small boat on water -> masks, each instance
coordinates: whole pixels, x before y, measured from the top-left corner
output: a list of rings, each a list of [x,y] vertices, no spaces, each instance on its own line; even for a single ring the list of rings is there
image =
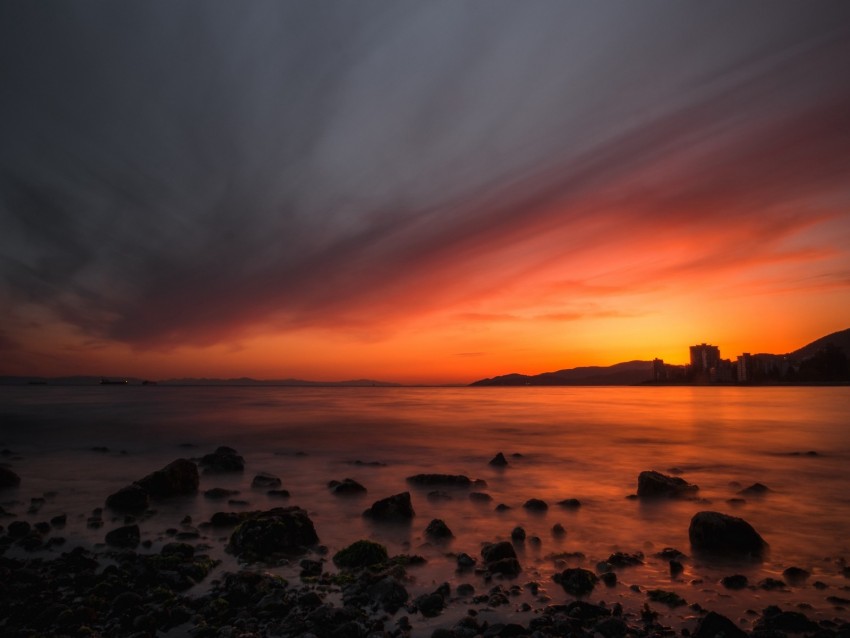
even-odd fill
[[[128,383],[127,379],[117,380],[112,380],[102,377],[99,385],[127,385]]]

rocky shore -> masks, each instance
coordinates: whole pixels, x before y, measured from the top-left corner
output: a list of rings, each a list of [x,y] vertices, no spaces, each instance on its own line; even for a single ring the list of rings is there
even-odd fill
[[[24,481],[15,470],[19,464],[0,468],[0,635],[9,637],[84,636],[257,638],[266,636],[336,638],[431,636],[437,638],[582,636],[607,638],[680,636],[700,638],[783,638],[789,634],[825,638],[850,638],[850,568],[838,557],[816,575],[804,567],[789,567],[778,577],[751,582],[733,566],[758,563],[770,549],[769,541],[744,519],[706,508],[693,514],[688,531],[689,547],[588,556],[579,551],[545,553],[551,578],[528,566],[527,555],[548,542],[518,526],[500,530],[496,518],[487,542],[463,543],[444,519],[418,520],[415,509],[418,497],[437,504],[457,490],[467,490],[470,502],[497,512],[506,505],[490,503],[486,482],[458,474],[416,474],[396,492],[367,500],[363,514],[374,526],[416,526],[430,549],[453,566],[453,577],[441,583],[420,578],[429,559],[415,551],[395,554],[371,538],[355,538],[335,551],[322,544],[322,530],[303,507],[289,503],[280,478],[267,472],[255,473],[250,486],[282,500],[286,506],[249,510],[233,489],[209,488],[199,494],[201,478],[246,471],[245,459],[233,448],[222,447],[197,459],[179,458],[103,498],[103,505],[82,517],[87,530],[103,535],[93,547],[71,546],[65,535],[79,517],[75,511],[30,523],[51,493],[22,504],[15,496]],[[647,470],[638,477],[636,500],[699,499],[699,488],[681,478]],[[157,505],[187,494],[223,505],[209,520],[195,520],[189,511],[179,527],[163,527],[157,520]],[[763,604],[739,614],[729,613],[732,603],[707,606],[682,594],[687,586],[697,599],[707,586],[719,590],[721,601],[749,595]],[[668,571],[673,588],[636,584],[628,573],[649,563]],[[351,478],[328,480],[328,491],[340,499],[363,498],[368,489]],[[551,505],[529,494],[522,507],[542,515]],[[699,571],[715,561],[730,566],[721,580]],[[830,613],[815,614],[810,603],[802,602],[802,594],[819,596]],[[763,494],[769,487],[758,484],[742,489],[742,497]],[[582,503],[571,497],[551,506],[575,511]],[[568,531],[559,522],[551,526],[551,539],[563,537]],[[489,464],[504,468],[512,462],[500,452]],[[223,556],[232,557],[233,568],[223,568]],[[789,605],[796,591],[801,601]]]

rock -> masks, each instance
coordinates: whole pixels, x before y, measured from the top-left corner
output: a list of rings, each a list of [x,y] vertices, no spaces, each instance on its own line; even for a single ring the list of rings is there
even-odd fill
[[[618,581],[617,575],[614,571],[604,573],[599,576],[600,580],[608,587],[615,587]]]
[[[217,487],[208,489],[204,492],[204,496],[209,499],[218,500],[231,497],[239,494],[239,490],[233,490]]]
[[[358,495],[367,493],[366,487],[351,478],[346,478],[341,481],[331,481],[328,486],[332,494],[339,496],[345,496]]]
[[[581,504],[579,500],[575,498],[568,498],[562,500],[558,502],[558,505],[566,509],[577,509],[581,507]]]
[[[783,571],[783,575],[790,584],[794,585],[799,585],[809,578],[810,572],[801,568],[792,566]]]
[[[408,521],[415,516],[415,512],[412,506],[410,492],[404,492],[377,501],[362,514],[376,521],[387,522],[401,522]]]
[[[105,540],[106,544],[114,547],[125,548],[134,548],[138,546],[140,542],[140,530],[139,526],[134,524],[117,528],[110,531],[105,535]]]
[[[771,591],[780,590],[784,589],[786,585],[784,581],[768,577],[761,580],[758,584],[759,588],[767,591]]]
[[[513,542],[522,543],[526,540],[526,532],[524,528],[519,525],[512,530],[511,534],[511,538]]]
[[[508,462],[503,453],[499,452],[489,461],[489,465],[499,467],[504,467],[508,465]]]
[[[281,485],[281,479],[275,475],[265,472],[260,472],[252,479],[251,488],[279,488]]]
[[[442,519],[433,519],[428,525],[425,531],[425,535],[431,539],[437,541],[443,541],[454,537],[454,536],[450,529]]]
[[[640,498],[672,498],[689,496],[694,494],[699,488],[695,485],[689,483],[682,478],[669,476],[653,471],[644,471],[639,474],[637,496]]]
[[[406,479],[409,483],[419,486],[435,486],[458,487],[465,488],[475,486],[486,487],[486,482],[479,480],[474,481],[465,475],[435,474],[420,474],[411,476]]]
[[[116,511],[123,512],[136,513],[145,511],[149,505],[149,496],[147,491],[137,484],[132,484],[117,491],[106,498],[106,506]]]
[[[533,498],[526,501],[523,505],[524,508],[531,511],[540,512],[548,510],[548,504],[544,501],[540,499]]]
[[[703,511],[695,514],[692,518],[689,528],[689,538],[693,549],[697,551],[731,554],[749,554],[755,556],[759,556],[767,549],[768,545],[753,527],[743,519],[711,511]]]
[[[487,493],[483,492],[471,492],[468,497],[471,501],[481,503],[488,503],[492,501],[492,496]]]
[[[671,559],[669,562],[669,568],[671,577],[675,578],[684,572],[684,567],[682,563],[677,560]]]
[[[452,500],[452,496],[448,493],[444,491],[440,490],[435,490],[427,493],[427,498],[429,502],[438,502]]]
[[[378,605],[386,612],[392,614],[396,613],[407,601],[409,597],[408,592],[402,583],[397,579],[391,576],[386,576],[369,587],[367,593],[371,600]]]
[[[13,521],[8,526],[7,533],[10,538],[22,538],[28,535],[31,530],[31,525],[26,521]]]
[[[163,468],[150,474],[135,483],[151,496],[157,498],[193,494],[197,492],[199,483],[199,476],[197,466],[192,462],[186,459],[177,459]]]
[[[744,575],[737,574],[724,577],[720,581],[723,586],[728,589],[737,590],[744,589],[748,584],[748,578]]]
[[[511,543],[506,541],[484,545],[481,551],[481,555],[486,569],[492,573],[496,573],[511,577],[518,575],[521,571],[521,567],[517,559],[516,551]]]
[[[559,523],[553,525],[552,530],[551,530],[553,537],[558,538],[562,538],[566,536],[566,531],[563,525]]]
[[[266,492],[267,495],[271,497],[282,498],[288,498],[291,496],[289,491],[284,489],[271,489]]]
[[[768,487],[762,484],[757,482],[737,492],[738,494],[751,497],[754,496],[762,496],[771,491]]]
[[[388,561],[388,556],[386,548],[382,545],[369,540],[359,540],[336,553],[332,559],[337,566],[349,569],[361,569],[373,565],[384,563]]]
[[[607,562],[614,567],[622,568],[623,567],[635,566],[644,564],[644,557],[643,553],[630,554],[621,552],[617,552],[612,554],[608,557]]]
[[[227,549],[234,555],[251,560],[265,560],[277,554],[290,554],[302,552],[319,541],[313,525],[305,510],[297,507],[289,507],[249,513],[248,517],[239,524],[231,535]]]
[[[439,593],[431,593],[429,594],[424,594],[416,598],[413,602],[416,607],[424,617],[433,617],[439,615],[444,608],[445,600]]]
[[[747,638],[747,633],[740,628],[731,620],[724,616],[714,612],[710,612],[698,622],[693,638]]]
[[[477,560],[466,553],[462,552],[456,557],[458,569],[462,570],[469,569],[475,566]]]
[[[674,592],[658,589],[655,589],[647,591],[647,595],[651,601],[662,603],[674,608],[686,605],[687,601]]]
[[[608,617],[597,624],[594,628],[594,632],[598,633],[605,638],[622,638],[628,630],[628,624],[620,618]]]
[[[52,517],[50,520],[50,523],[53,527],[60,528],[65,526],[67,522],[67,515],[63,513]]]
[[[21,481],[20,477],[12,470],[4,466],[0,466],[0,489],[17,487],[20,485]]]
[[[817,623],[809,619],[802,612],[782,611],[779,607],[773,606],[769,606],[763,611],[763,615],[760,621],[756,623],[754,629],[760,630],[790,632],[791,633],[800,633],[814,631],[818,629]]]
[[[244,471],[245,463],[243,457],[239,455],[233,448],[223,446],[216,449],[215,452],[206,455],[201,458],[200,463],[206,473],[217,473],[240,472]]]
[[[559,574],[556,573],[553,579],[563,587],[566,592],[574,596],[579,597],[585,596],[591,592],[597,584],[598,580],[597,576],[591,571],[581,568],[568,568]]]

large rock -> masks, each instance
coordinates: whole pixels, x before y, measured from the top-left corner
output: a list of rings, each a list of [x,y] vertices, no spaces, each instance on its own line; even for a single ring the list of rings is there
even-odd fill
[[[19,486],[21,481],[20,477],[10,469],[0,465],[0,488],[10,488]]]
[[[693,550],[712,553],[760,556],[769,546],[753,527],[743,519],[712,511],[702,511],[694,515],[689,526],[689,537]]]
[[[453,538],[454,536],[447,524],[441,519],[433,519],[428,525],[425,530],[425,535],[432,540],[437,541],[444,541]]]
[[[149,505],[149,496],[146,490],[137,484],[134,484],[123,488],[108,496],[106,500],[106,506],[119,512],[136,513],[145,511]]]
[[[235,449],[225,446],[221,446],[212,453],[206,455],[201,458],[200,463],[206,473],[217,473],[240,472],[244,471],[245,463],[244,458],[237,453]]]
[[[506,541],[495,543],[482,546],[481,554],[485,567],[489,572],[511,577],[518,575],[522,569],[517,557],[516,551],[511,543]]]
[[[193,494],[198,491],[199,477],[197,466],[193,462],[186,459],[177,459],[163,468],[150,474],[135,483],[151,496],[157,498]]]
[[[313,523],[305,510],[297,507],[288,507],[250,513],[248,518],[239,524],[231,535],[227,550],[237,556],[252,560],[265,560],[279,554],[289,554],[300,553],[319,541]]]
[[[641,498],[673,498],[689,496],[693,495],[699,489],[697,485],[691,484],[681,478],[665,475],[655,471],[644,471],[639,474],[637,495]]]
[[[387,613],[394,614],[408,601],[409,594],[403,584],[395,578],[391,576],[386,576],[369,587],[368,594],[371,600],[382,607]]]
[[[364,494],[367,492],[367,488],[358,482],[350,478],[346,478],[341,481],[333,480],[329,482],[328,487],[332,494],[339,496],[351,496]]]
[[[354,569],[361,569],[370,566],[387,562],[388,558],[388,554],[386,548],[382,545],[369,540],[359,540],[336,553],[333,557],[334,564],[341,568]]]
[[[377,521],[388,522],[401,522],[408,521],[415,516],[415,512],[412,506],[410,492],[404,492],[377,501],[362,514]]]
[[[693,638],[747,638],[747,633],[727,617],[714,612],[709,612],[706,616],[701,619],[697,625]]]

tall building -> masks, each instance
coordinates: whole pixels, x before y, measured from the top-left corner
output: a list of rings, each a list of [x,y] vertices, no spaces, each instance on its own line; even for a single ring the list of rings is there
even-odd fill
[[[744,353],[737,357],[737,381],[740,383],[749,383],[753,381],[754,372],[753,359],[750,353]]]
[[[720,362],[720,358],[719,347],[703,343],[703,344],[692,346],[690,348],[690,367],[693,374],[707,373],[713,369],[717,368]]]
[[[653,380],[657,382],[662,382],[667,380],[667,373],[665,365],[663,360],[656,357],[653,361]]]

